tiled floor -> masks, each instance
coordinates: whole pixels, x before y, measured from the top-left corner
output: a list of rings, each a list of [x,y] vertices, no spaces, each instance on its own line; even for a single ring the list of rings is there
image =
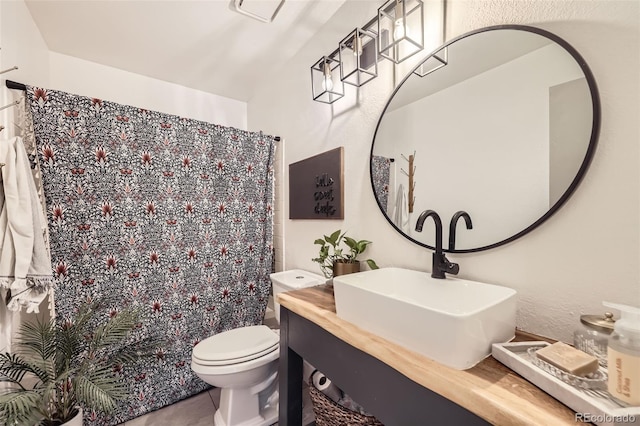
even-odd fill
[[[158,410],[126,422],[118,426],[212,426],[214,414],[219,405],[220,399],[220,388],[213,388],[208,391],[206,391]],[[314,425],[313,411],[308,393],[304,383],[303,396],[303,421],[305,425]],[[272,328],[279,328],[273,311],[270,307],[265,316],[264,324]],[[269,306],[273,306],[271,301]]]
[[[214,388],[150,413],[124,423],[124,426],[180,426],[184,425],[195,426],[209,426],[213,425],[213,417],[220,398],[220,388]]]
[[[132,420],[126,422],[119,426],[212,426],[214,413],[219,404],[220,398],[220,388],[212,388],[211,390],[203,392],[189,398]],[[310,399],[306,390],[304,388],[303,401],[303,420],[305,425],[314,425],[313,413]]]

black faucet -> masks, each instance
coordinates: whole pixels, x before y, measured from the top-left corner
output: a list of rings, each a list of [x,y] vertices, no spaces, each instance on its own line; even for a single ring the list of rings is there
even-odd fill
[[[432,217],[435,223],[436,237],[436,249],[432,259],[432,272],[431,276],[434,278],[442,279],[446,278],[445,273],[454,274],[458,274],[459,270],[459,265],[448,261],[443,252],[442,243],[442,223],[438,214],[432,210],[425,210],[420,215],[416,223],[415,231],[421,232],[425,221],[428,217]]]
[[[467,230],[473,228],[471,219],[468,213],[464,211],[457,211],[453,216],[450,222],[449,231],[449,250],[451,251],[455,249],[456,235],[456,228],[458,220],[462,217],[465,221]]]

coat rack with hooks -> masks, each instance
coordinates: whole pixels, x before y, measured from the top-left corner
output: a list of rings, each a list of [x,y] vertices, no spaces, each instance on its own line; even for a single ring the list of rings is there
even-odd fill
[[[4,74],[4,73],[16,70],[20,69],[19,68],[18,66],[13,66],[13,67],[0,71],[0,74]]]
[[[0,111],[17,105],[21,102],[23,98],[21,98],[7,105],[0,107]],[[18,66],[13,66],[13,67],[3,70],[0,71],[0,74],[2,74],[16,70],[20,69],[19,68]],[[0,125],[0,132],[2,132],[5,128],[3,125]],[[5,163],[0,163],[0,171],[5,165]]]
[[[415,194],[414,196],[415,186],[416,182],[414,180],[416,167],[414,164],[416,152],[414,151],[412,155],[407,158],[404,154],[401,154],[402,158],[408,162],[408,172],[401,168],[401,172],[407,176],[409,181],[408,186],[408,212],[413,214],[415,199]]]
[[[23,98],[21,98],[7,105],[0,107],[0,111],[17,105],[21,102]],[[3,126],[2,128],[4,128]]]
[[[21,98],[7,105],[0,107],[0,111],[14,106],[19,105],[23,98]],[[3,70],[0,71],[0,74],[2,74],[16,70],[20,69],[19,68],[18,66],[13,66],[13,67]],[[9,83],[14,83],[6,79],[6,84],[8,88],[12,88]],[[0,132],[6,128],[2,125],[0,125]],[[1,163],[0,168],[5,164]]]

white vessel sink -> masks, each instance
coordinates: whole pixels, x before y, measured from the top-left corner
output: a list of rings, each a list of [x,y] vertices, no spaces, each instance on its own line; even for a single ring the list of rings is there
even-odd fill
[[[505,287],[454,278],[434,279],[428,273],[399,268],[383,268],[369,271],[335,277],[333,281],[337,315],[363,329],[407,348],[450,367],[460,370],[471,368],[491,353],[491,344],[503,343],[512,339],[515,333],[516,291]]]

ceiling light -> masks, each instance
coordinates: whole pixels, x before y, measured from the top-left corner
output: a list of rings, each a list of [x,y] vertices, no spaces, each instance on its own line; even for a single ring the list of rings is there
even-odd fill
[[[344,85],[341,79],[339,70],[340,66],[340,62],[336,51],[329,56],[324,56],[311,67],[312,91],[313,99],[320,102],[328,103],[332,103],[344,96]]]
[[[344,96],[344,83],[360,87],[377,76],[379,55],[397,64],[403,61],[422,50],[424,46],[424,8],[422,0],[387,0],[378,10],[377,14],[365,24],[349,33],[332,53],[323,57],[311,67],[313,100],[326,103],[332,103]],[[424,76],[447,64],[447,49],[442,49],[425,60],[421,67],[414,72],[420,76]]]
[[[345,83],[357,86],[361,86],[377,76],[377,64],[378,60],[377,49],[377,37],[373,32],[357,28],[346,37],[339,43],[340,79]]]
[[[424,29],[423,2],[420,0],[389,0],[378,9],[378,35],[379,51],[380,55],[392,61],[397,64],[403,61],[422,50],[424,45]]]

